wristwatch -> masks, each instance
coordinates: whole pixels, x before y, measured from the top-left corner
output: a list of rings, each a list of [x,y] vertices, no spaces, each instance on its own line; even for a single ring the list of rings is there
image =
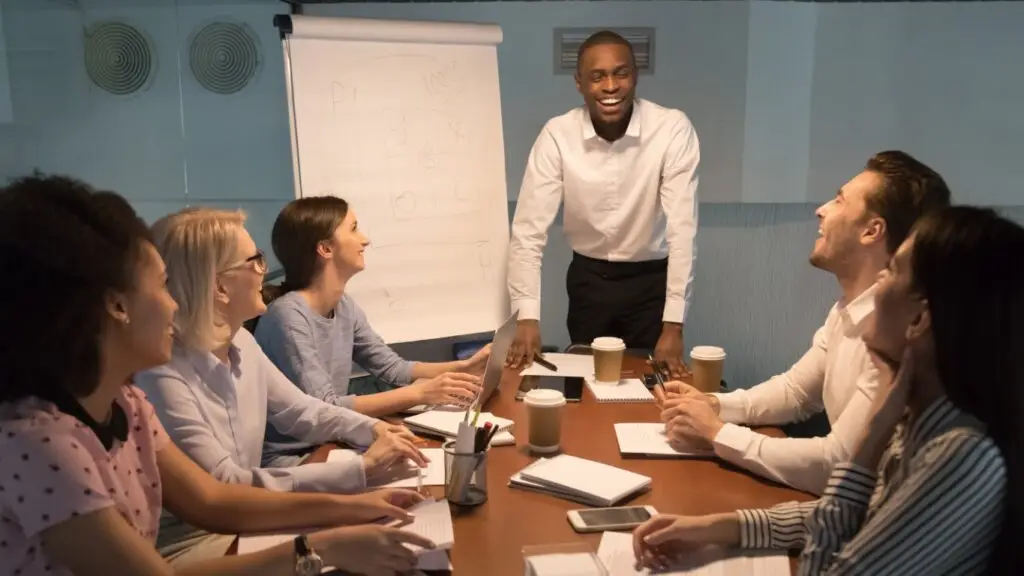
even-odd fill
[[[321,572],[323,568],[323,562],[320,556],[314,551],[306,535],[298,535],[294,541],[295,565],[294,576],[318,576]]]

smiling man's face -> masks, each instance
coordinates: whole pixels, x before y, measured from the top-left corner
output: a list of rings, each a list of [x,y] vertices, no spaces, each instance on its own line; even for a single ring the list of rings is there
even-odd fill
[[[633,55],[629,47],[624,45],[610,43],[591,46],[582,55],[576,75],[576,86],[583,97],[596,129],[609,128],[628,120],[632,107],[637,81]]]

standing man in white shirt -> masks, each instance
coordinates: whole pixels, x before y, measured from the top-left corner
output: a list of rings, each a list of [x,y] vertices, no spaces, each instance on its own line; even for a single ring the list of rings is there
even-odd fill
[[[950,191],[940,175],[904,152],[886,150],[869,159],[863,171],[843,186],[834,198],[818,208],[819,230],[809,263],[836,276],[843,298],[832,308],[824,324],[814,335],[811,348],[786,372],[749,389],[722,394],[704,394],[681,382],[668,383],[662,416],[671,440],[685,444],[710,442],[718,457],[758,474],[815,494],[821,494],[834,465],[850,458],[861,429],[865,426],[876,387],[876,373],[861,337],[866,320],[874,311],[875,280],[920,217],[932,210],[950,205]],[[779,425],[802,421],[824,410],[832,427],[828,436],[813,438],[771,438],[739,425]]]
[[[618,336],[630,347],[655,351],[655,358],[666,362],[673,377],[682,376],[683,326],[690,298],[696,234],[699,143],[694,128],[685,113],[636,98],[637,71],[631,44],[613,31],[600,31],[590,36],[580,47],[575,81],[585,105],[548,121],[531,150],[518,200],[509,249],[508,282],[512,305],[519,313],[516,337],[508,355],[508,365],[514,368],[529,365],[542,345],[539,325],[542,252],[560,204],[564,203],[564,233],[574,253],[566,278],[569,303],[567,322],[572,343],[588,344],[598,336]]]

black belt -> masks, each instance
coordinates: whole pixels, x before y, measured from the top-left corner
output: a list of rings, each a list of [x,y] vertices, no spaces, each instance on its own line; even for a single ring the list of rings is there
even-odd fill
[[[668,267],[668,258],[639,261],[612,261],[597,259],[585,256],[573,251],[573,262],[587,270],[605,279],[612,279],[645,275],[666,272]]]

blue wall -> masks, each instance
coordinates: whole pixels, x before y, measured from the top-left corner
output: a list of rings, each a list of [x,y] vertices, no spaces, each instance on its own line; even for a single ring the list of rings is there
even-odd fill
[[[640,92],[656,101],[685,109],[700,131],[704,158],[695,305],[687,327],[688,344],[713,343],[728,348],[727,380],[747,386],[787,367],[805,348],[837,292],[833,279],[807,265],[806,257],[816,233],[813,208],[855,172],[870,153],[884,147],[903,147],[934,165],[950,179],[960,200],[1004,206],[1007,214],[1024,221],[1017,154],[1024,148],[1024,118],[1014,104],[1024,100],[1024,76],[1007,72],[1024,45],[1024,3],[822,5],[803,3],[609,1],[605,2],[527,2],[352,4],[319,7],[309,13],[482,21],[501,23],[506,38],[499,50],[510,200],[517,195],[525,157],[543,121],[579,102],[570,78],[551,73],[552,27],[566,25],[657,25],[656,72],[642,78]],[[162,0],[79,0],[80,10],[51,0],[5,2],[2,44],[9,81],[0,74],[0,103],[11,97],[12,117],[0,116],[0,176],[20,175],[35,167],[73,174],[124,193],[148,220],[190,203],[245,208],[256,243],[268,250],[270,226],[279,209],[293,194],[280,43],[270,21],[283,7],[273,0],[203,6]],[[148,91],[116,98],[91,86],[82,66],[82,29],[90,23],[116,17],[145,29],[157,51],[157,73]],[[196,27],[216,17],[245,22],[261,38],[262,58],[260,77],[241,93],[226,97],[204,92],[188,71],[187,44]],[[551,344],[566,342],[564,272],[571,253],[556,228],[544,257],[544,335]],[[402,346],[409,356],[426,359],[450,353],[447,342]]]

